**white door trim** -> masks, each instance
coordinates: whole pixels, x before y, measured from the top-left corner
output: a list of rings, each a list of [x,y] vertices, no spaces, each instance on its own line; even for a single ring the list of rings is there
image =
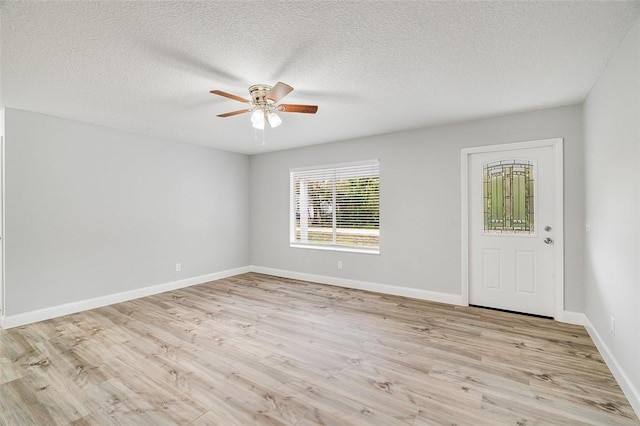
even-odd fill
[[[2,328],[2,323],[6,312],[5,277],[5,204],[5,131],[5,114],[6,110],[3,106],[0,110],[0,328]]]
[[[5,245],[4,231],[5,229],[5,174],[5,109],[1,107],[0,112],[0,329],[6,312],[5,283],[5,252],[6,254]]]
[[[555,254],[554,263],[555,267],[554,274],[554,320],[563,321],[564,309],[564,214],[563,204],[564,200],[563,189],[563,139],[559,138],[549,139],[467,148],[461,149],[461,236],[462,240],[461,259],[461,269],[462,287],[461,292],[463,305],[468,306],[469,302],[469,186],[468,182],[469,158],[472,154],[530,148],[549,147],[554,148],[555,164],[555,171],[557,179],[556,197],[554,201],[555,207],[554,217],[558,218],[554,235]]]

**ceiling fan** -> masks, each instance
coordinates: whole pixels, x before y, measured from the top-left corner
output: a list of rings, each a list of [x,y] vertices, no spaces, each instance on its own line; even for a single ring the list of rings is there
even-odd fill
[[[248,89],[251,96],[251,100],[246,99],[220,90],[212,90],[211,93],[251,105],[249,108],[216,115],[219,117],[228,117],[245,113],[253,112],[251,119],[253,128],[264,129],[266,121],[272,127],[276,127],[280,125],[282,121],[276,112],[287,112],[313,114],[317,112],[319,106],[313,105],[287,104],[276,104],[293,90],[292,87],[279,81],[274,87],[262,84],[253,85]]]

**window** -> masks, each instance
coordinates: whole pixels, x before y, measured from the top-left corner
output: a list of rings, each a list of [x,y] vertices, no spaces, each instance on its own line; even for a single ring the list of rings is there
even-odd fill
[[[534,233],[534,168],[533,161],[503,160],[486,164],[483,171],[484,227],[485,233],[525,233],[530,234]]]
[[[363,162],[290,170],[290,246],[375,253],[379,253],[379,162],[376,160]]]

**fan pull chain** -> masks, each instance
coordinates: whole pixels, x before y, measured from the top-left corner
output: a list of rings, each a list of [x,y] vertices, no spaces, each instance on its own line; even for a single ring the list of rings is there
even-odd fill
[[[266,144],[265,133],[266,129],[262,129],[262,146],[265,146]],[[255,129],[254,127],[254,140],[257,141],[258,141],[258,129]]]

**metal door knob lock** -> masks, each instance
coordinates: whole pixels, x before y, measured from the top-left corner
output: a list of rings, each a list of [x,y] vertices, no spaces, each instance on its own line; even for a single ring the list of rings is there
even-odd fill
[[[548,237],[544,239],[544,243],[547,244],[552,244],[553,242],[554,241],[550,238]]]

